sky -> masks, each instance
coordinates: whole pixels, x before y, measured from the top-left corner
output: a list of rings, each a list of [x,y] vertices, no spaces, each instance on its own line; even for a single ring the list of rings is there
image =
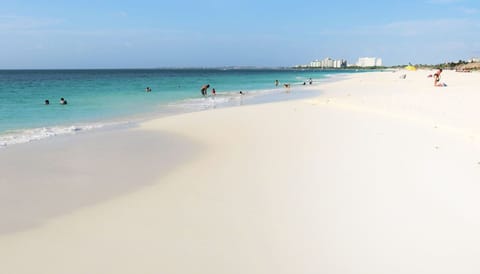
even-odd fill
[[[344,1],[298,0],[294,1],[274,0],[155,0],[117,1],[109,0],[84,1],[34,0],[0,0],[0,69],[99,68],[215,67],[230,66],[291,66],[329,57],[335,59],[344,59],[353,64],[360,57],[381,57],[384,65],[417,64],[434,64],[480,57],[480,0],[458,0]]]

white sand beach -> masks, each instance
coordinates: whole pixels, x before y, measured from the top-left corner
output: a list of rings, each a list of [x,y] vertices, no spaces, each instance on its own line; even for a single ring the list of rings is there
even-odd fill
[[[0,150],[0,273],[96,274],[201,273],[372,273],[480,273],[480,267],[480,151],[479,94],[480,73],[443,72],[441,80],[449,85],[443,88],[433,86],[432,71],[358,73],[341,80],[308,87],[321,90],[323,94],[314,98],[211,110],[160,118],[143,123],[137,128],[81,134],[13,146]],[[406,79],[398,78],[405,72]]]

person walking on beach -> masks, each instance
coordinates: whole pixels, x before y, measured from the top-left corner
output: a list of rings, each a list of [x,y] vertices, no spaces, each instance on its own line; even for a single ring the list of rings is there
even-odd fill
[[[210,86],[208,83],[207,85],[205,85],[201,88],[201,92],[203,96],[206,96],[207,95],[207,91]]]

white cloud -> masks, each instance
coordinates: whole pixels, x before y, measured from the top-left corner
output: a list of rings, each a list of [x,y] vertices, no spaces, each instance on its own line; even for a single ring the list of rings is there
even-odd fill
[[[125,11],[118,11],[111,14],[115,17],[118,17],[123,18],[128,17],[128,13]]]
[[[469,30],[476,26],[478,27],[479,23],[465,19],[439,19],[437,20],[419,20],[405,21],[393,22],[389,24],[382,26],[383,32],[395,34],[401,36],[414,36],[435,34],[436,35],[455,33],[462,32]]]
[[[29,30],[43,28],[51,26],[56,25],[62,22],[62,19],[44,18],[37,18],[24,16],[12,15],[0,15],[0,30],[5,31]]]
[[[475,8],[461,7],[459,7],[458,10],[466,14],[471,15],[480,13],[480,10]]]
[[[427,2],[427,3],[432,4],[448,4],[462,2],[462,0],[430,0],[428,1]]]
[[[319,36],[334,36],[357,37],[409,37],[434,36],[454,34],[465,33],[474,33],[480,31],[480,20],[462,19],[437,19],[435,20],[420,20],[398,21],[393,22],[383,25],[360,25],[355,27],[351,27],[343,29],[334,29],[330,28],[321,30],[318,33]]]

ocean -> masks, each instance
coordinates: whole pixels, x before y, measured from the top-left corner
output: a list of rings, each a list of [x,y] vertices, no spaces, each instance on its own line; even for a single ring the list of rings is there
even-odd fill
[[[148,117],[196,111],[212,108],[296,98],[298,94],[295,89],[311,78],[314,84],[324,81],[335,75],[351,73],[355,71],[274,69],[122,69],[106,70],[0,70],[0,147],[29,142],[54,136],[101,128],[128,124]],[[200,89],[204,84],[210,84],[207,97],[201,95]],[[289,83],[291,87],[289,95],[285,96],[284,83]],[[68,105],[59,104],[60,98],[66,98]],[[214,97],[211,93],[212,88],[216,89],[217,93]],[[279,80],[279,86],[275,87],[275,80]],[[147,87],[151,87],[151,92],[146,92]],[[49,100],[50,104],[46,105],[44,100]],[[302,96],[308,95],[303,92]]]

